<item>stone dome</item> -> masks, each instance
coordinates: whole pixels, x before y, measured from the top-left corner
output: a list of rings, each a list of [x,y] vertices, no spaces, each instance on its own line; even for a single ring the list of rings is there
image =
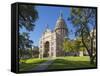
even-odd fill
[[[66,24],[63,18],[62,17],[62,13],[61,13],[56,23],[55,30],[58,29],[66,29]]]

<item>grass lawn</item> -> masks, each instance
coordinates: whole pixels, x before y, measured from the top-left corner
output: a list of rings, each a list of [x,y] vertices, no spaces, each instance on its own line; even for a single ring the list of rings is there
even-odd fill
[[[95,63],[94,65],[90,64],[89,59],[89,57],[87,56],[80,57],[74,56],[67,56],[65,57],[57,57],[51,65],[49,65],[48,70],[56,69],[54,70],[59,69],[69,69],[82,68],[96,67]],[[47,61],[49,59],[47,58],[42,59],[36,58],[31,58],[29,59],[22,59],[20,60],[21,64],[19,66],[19,71],[28,71],[32,69],[38,65],[42,63]]]
[[[21,64],[19,64],[19,71],[26,71],[30,70],[35,67],[41,63],[45,62],[46,61],[48,60],[46,59],[41,59],[35,58],[32,58],[28,59],[22,59],[20,60]]]
[[[83,68],[96,67],[95,63],[94,65],[91,65],[89,62],[89,57],[88,56],[78,57],[72,56],[69,56],[65,57],[58,57],[48,68],[49,70],[54,69],[70,69],[79,68]]]

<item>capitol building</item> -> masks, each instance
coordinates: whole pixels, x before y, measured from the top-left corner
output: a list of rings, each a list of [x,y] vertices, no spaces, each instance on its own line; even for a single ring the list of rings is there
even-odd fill
[[[53,31],[52,31],[47,27],[43,33],[39,41],[39,58],[43,58],[47,57],[54,58],[60,56],[64,56],[64,51],[61,46],[63,42],[63,41],[66,36],[68,32],[67,27],[67,23],[66,25],[64,18],[63,20],[63,16],[61,12],[60,15],[57,20]]]

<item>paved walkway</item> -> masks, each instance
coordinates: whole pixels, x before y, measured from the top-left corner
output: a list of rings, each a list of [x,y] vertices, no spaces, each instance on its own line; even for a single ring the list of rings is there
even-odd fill
[[[30,70],[33,71],[42,71],[47,69],[49,65],[53,63],[54,59],[50,60],[49,60],[45,62],[40,64],[34,68]]]

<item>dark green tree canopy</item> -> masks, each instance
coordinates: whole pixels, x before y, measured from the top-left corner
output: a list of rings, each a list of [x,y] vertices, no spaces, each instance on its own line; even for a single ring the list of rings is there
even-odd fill
[[[38,13],[35,7],[36,6],[30,5],[20,4],[19,6],[19,49],[20,57],[24,57],[23,56],[28,54],[29,53],[31,52],[27,49],[31,49],[33,45],[33,41],[31,40],[30,39],[30,35],[29,37],[30,32],[34,30],[35,24],[35,22],[38,18]],[[20,30],[24,29],[26,30],[22,32],[21,30],[20,32]]]
[[[25,48],[31,48],[33,43],[33,41],[29,39],[29,33],[23,32],[24,33],[20,33],[19,36],[19,48],[25,50]]]
[[[26,30],[31,31],[33,31],[35,24],[34,23],[38,18],[38,13],[36,9],[35,10],[35,6],[31,5],[19,5],[19,27],[21,28],[25,27],[23,28],[26,28]]]

